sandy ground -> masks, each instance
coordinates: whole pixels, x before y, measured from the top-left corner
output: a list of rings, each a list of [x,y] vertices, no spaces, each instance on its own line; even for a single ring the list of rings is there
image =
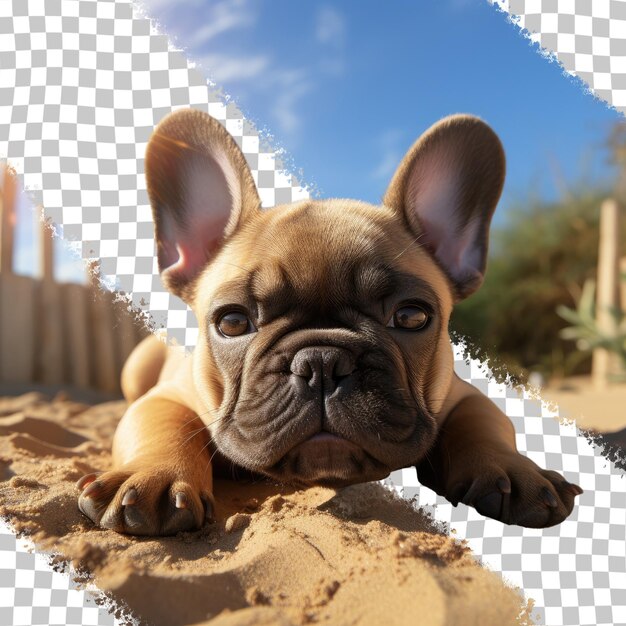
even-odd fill
[[[479,566],[465,546],[445,535],[428,517],[378,484],[355,485],[339,492],[321,488],[296,491],[266,482],[247,483],[221,482],[216,483],[217,521],[194,533],[184,533],[168,538],[135,538],[96,528],[77,510],[75,481],[85,473],[109,468],[112,431],[126,406],[120,401],[90,407],[58,397],[51,402],[35,392],[16,398],[0,398],[0,515],[9,520],[17,531],[30,535],[40,549],[56,551],[118,601],[125,603],[144,624],[209,624],[216,626],[330,624],[335,625],[489,625],[530,624],[528,609],[517,591],[504,586],[499,576]]]
[[[585,429],[591,429],[604,432],[613,432],[626,428],[626,384],[609,384],[605,390],[595,390],[589,377],[573,377],[565,380],[552,383],[542,390],[540,395],[543,399],[558,405],[562,416],[575,420],[578,427]]]

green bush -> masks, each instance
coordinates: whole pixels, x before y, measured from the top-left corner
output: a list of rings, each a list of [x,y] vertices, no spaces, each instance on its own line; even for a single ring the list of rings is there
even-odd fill
[[[588,353],[579,354],[574,344],[560,335],[567,322],[556,313],[558,307],[575,307],[586,280],[595,277],[598,249],[600,203],[611,193],[607,190],[598,189],[573,194],[564,200],[551,204],[535,201],[513,211],[505,224],[492,232],[490,253],[485,282],[481,289],[471,297],[457,306],[453,314],[450,327],[454,336],[467,338],[470,356],[489,360],[496,373],[509,371],[516,379],[523,381],[527,372],[536,370],[547,377],[589,372],[590,362]]]

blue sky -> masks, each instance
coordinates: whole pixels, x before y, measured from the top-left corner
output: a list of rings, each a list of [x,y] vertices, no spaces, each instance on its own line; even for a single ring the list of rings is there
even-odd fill
[[[347,196],[378,203],[399,160],[418,135],[441,116],[457,112],[475,113],[489,122],[500,135],[507,151],[508,178],[498,216],[504,220],[508,208],[533,196],[552,199],[582,179],[591,182],[605,180],[610,173],[602,143],[611,124],[622,116],[585,92],[580,82],[564,75],[560,66],[545,59],[505,16],[485,0],[421,0],[302,2],[287,0],[188,0],[182,4],[165,0],[145,0],[146,11],[160,22],[161,28],[225,90],[258,127],[270,130],[303,172],[303,181],[314,184],[324,197]]]
[[[450,113],[467,112],[482,116],[501,136],[508,156],[508,178],[495,221],[502,223],[511,207],[537,197],[550,200],[583,181],[597,183],[611,178],[603,143],[610,126],[622,116],[585,92],[581,83],[564,75],[559,65],[546,60],[504,15],[485,0],[373,0],[318,2],[278,0],[143,0],[144,11],[159,22],[160,28],[232,98],[257,127],[272,133],[274,145],[284,147],[304,182],[312,185],[324,197],[352,197],[378,203],[398,162],[419,134],[438,119]],[[64,278],[77,273],[64,254],[61,271]],[[29,252],[24,245],[17,267],[29,265]]]

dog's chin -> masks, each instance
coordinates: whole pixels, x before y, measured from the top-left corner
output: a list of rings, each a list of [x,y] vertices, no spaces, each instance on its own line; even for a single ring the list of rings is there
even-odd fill
[[[386,466],[369,455],[358,445],[339,436],[325,432],[320,432],[293,447],[277,464],[265,470],[267,474],[282,481],[303,486],[317,485],[335,488],[357,483],[380,480],[388,476],[391,470]]]

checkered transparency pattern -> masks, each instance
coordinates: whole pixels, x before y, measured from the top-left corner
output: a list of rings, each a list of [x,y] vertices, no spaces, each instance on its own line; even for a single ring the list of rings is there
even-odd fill
[[[591,92],[622,112],[626,112],[626,2],[622,0],[488,0],[511,15],[511,20],[524,30],[531,41],[539,44],[547,55],[558,60],[569,74],[577,77],[586,84]]]
[[[84,258],[99,259],[107,283],[125,292],[181,345],[193,347],[197,334],[196,320],[184,304],[163,290],[154,259],[153,229],[143,174],[143,153],[152,128],[171,110],[192,105],[218,118],[241,146],[256,179],[264,207],[308,197],[295,178],[281,169],[280,159],[232,103],[228,101],[126,0],[0,0],[0,157],[7,157],[23,178],[24,184],[64,236],[81,247]],[[422,506],[432,507],[437,520],[449,523],[483,561],[535,600],[538,622],[549,625],[626,624],[626,492],[624,476],[570,425],[561,425],[543,405],[491,380],[478,363],[467,364],[457,353],[456,368],[459,375],[484,391],[510,415],[515,425],[519,448],[540,464],[559,471],[585,489],[571,518],[554,529],[530,530],[506,526],[485,518],[461,504],[456,508],[417,483],[414,469],[395,472],[390,479],[395,488]],[[567,70],[580,73],[595,91],[617,107],[622,107],[623,13],[625,2],[593,1],[556,0],[492,1],[516,14],[513,21],[534,31],[533,39],[555,50]],[[43,566],[36,558],[16,557],[9,531],[0,532],[9,564],[0,592],[0,625],[40,619],[38,589],[52,588],[56,579],[34,574]],[[98,623],[86,598],[81,610],[80,624]],[[79,613],[53,614],[50,607],[49,623],[67,623]],[[17,590],[34,589],[31,603],[29,593]]]
[[[86,626],[116,626],[120,623],[104,608],[100,604],[104,601],[100,593],[77,588],[68,575],[53,571],[44,555],[31,552],[27,541],[16,538],[9,526],[0,519],[0,626],[28,626],[32,624],[43,624],[53,626],[62,626],[74,624]]]
[[[147,196],[144,174],[144,152],[153,127],[171,110],[191,106],[207,112],[222,123],[242,148],[253,173],[264,207],[308,197],[294,177],[281,169],[280,159],[232,102],[226,102],[180,52],[170,48],[167,37],[156,32],[149,19],[140,17],[128,1],[67,0],[1,0],[0,5],[0,119],[8,121],[0,126],[0,156],[6,157],[23,177],[24,186],[68,240],[80,242],[84,259],[100,259],[100,268],[108,284],[130,295],[134,304],[151,315],[156,327],[166,327],[170,339],[190,349],[195,343],[198,325],[187,305],[164,290],[156,265],[152,218]]]
[[[462,504],[455,507],[431,490],[419,485],[413,467],[397,471],[390,476],[390,481],[399,493],[422,507],[432,507],[434,518],[451,526],[458,538],[464,538],[483,564],[501,573],[506,581],[522,589],[536,603],[532,615],[537,623],[549,626],[626,625],[626,475],[603,456],[600,449],[580,434],[573,423],[560,423],[557,412],[541,401],[491,379],[487,368],[477,361],[465,362],[460,348],[456,348],[455,372],[490,397],[511,419],[515,427],[517,448],[541,466],[560,472],[569,481],[580,485],[585,491],[577,500],[572,515],[560,525],[540,530],[509,526],[482,516],[473,509]]]

